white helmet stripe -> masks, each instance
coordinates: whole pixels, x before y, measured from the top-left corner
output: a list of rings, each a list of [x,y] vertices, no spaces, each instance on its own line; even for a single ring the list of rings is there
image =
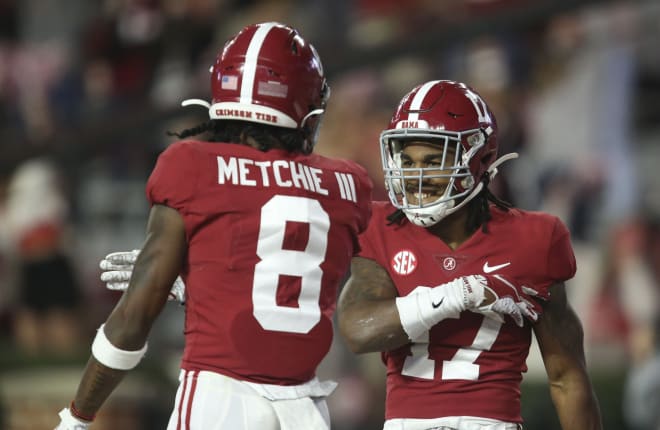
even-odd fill
[[[257,62],[260,50],[267,35],[271,29],[277,25],[277,24],[273,22],[271,23],[266,23],[258,27],[251,40],[246,53],[241,86],[240,104],[241,103],[251,104],[253,95],[254,83],[256,72]]]
[[[436,84],[442,81],[439,80],[434,81],[430,81],[422,85],[415,95],[410,105],[409,110],[413,111],[415,110],[419,110],[426,96],[432,87]],[[408,114],[408,121],[417,121],[419,118],[419,113],[414,112]]]

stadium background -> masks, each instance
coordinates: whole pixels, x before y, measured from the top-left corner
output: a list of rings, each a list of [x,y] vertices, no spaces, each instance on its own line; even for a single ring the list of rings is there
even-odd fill
[[[629,409],[627,385],[634,372],[660,359],[653,337],[660,299],[660,93],[660,5],[659,1],[389,0],[232,1],[227,0],[0,0],[0,429],[53,429],[59,410],[71,400],[95,330],[119,297],[99,283],[98,260],[110,251],[131,249],[141,245],[147,213],[144,184],[158,154],[171,140],[164,131],[181,129],[204,120],[204,111],[178,106],[185,97],[208,98],[208,67],[227,38],[248,23],[275,20],[295,25],[320,52],[333,93],[317,147],[321,154],[355,159],[366,166],[376,184],[376,197],[384,198],[377,139],[401,96],[419,82],[440,78],[459,79],[478,89],[494,110],[500,125],[500,152],[519,151],[522,158],[505,166],[496,185],[499,195],[523,208],[544,210],[560,216],[570,227],[578,261],[578,275],[569,284],[569,294],[584,323],[588,365],[601,405],[606,429],[656,429],[641,422],[644,412]],[[115,393],[98,418],[97,429],[163,429],[174,395],[182,338],[183,308],[171,302],[154,328],[148,356]],[[381,429],[383,412],[384,370],[378,355],[352,356],[338,337],[319,374],[341,383],[329,400],[335,430]],[[558,429],[538,352],[532,351],[523,388],[523,412],[528,430]],[[49,288],[37,301],[24,298],[35,283]],[[64,301],[64,310],[48,312],[49,306]],[[658,415],[660,404],[646,411]],[[658,366],[648,374],[660,378]]]

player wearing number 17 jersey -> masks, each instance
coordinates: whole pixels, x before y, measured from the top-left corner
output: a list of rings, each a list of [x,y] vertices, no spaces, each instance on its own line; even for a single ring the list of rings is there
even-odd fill
[[[358,234],[366,229],[371,212],[371,183],[364,169],[353,162],[329,159],[312,153],[317,130],[329,93],[319,56],[295,29],[274,22],[247,26],[225,45],[211,70],[212,103],[194,99],[184,104],[201,104],[209,110],[210,122],[178,134],[182,139],[208,132],[208,137],[183,140],[171,145],[160,156],[147,184],[147,196],[151,206],[146,240],[133,270],[128,289],[95,337],[91,357],[72,404],[61,412],[60,430],[86,428],[101,405],[128,370],[136,366],[145,353],[148,331],[166,302],[172,283],[180,273],[186,285],[185,345],[180,383],[167,429],[322,430],[330,427],[325,398],[334,387],[315,378],[315,369],[329,349],[332,337],[332,319],[339,287],[348,270],[351,258],[359,251]]]
[[[339,300],[339,326],[352,349],[357,352],[381,351],[387,367],[386,430],[516,430],[521,428],[520,387],[533,331],[539,344],[549,379],[551,392],[563,430],[597,430],[601,428],[598,406],[585,368],[581,323],[567,302],[563,283],[574,275],[576,266],[567,228],[554,216],[515,209],[490,193],[488,186],[500,163],[514,156],[497,157],[497,124],[485,101],[467,85],[450,81],[431,81],[419,86],[404,97],[381,138],[382,167],[391,202],[374,203],[372,221],[360,239],[362,250],[352,263],[351,276]],[[475,295],[475,287],[482,287],[492,294],[485,299]],[[512,319],[519,308],[526,320]]]

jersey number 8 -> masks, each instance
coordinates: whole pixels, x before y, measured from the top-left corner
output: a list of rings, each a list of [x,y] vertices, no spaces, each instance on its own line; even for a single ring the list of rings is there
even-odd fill
[[[275,195],[261,208],[261,220],[257,248],[257,254],[261,260],[255,267],[252,295],[254,316],[263,328],[267,330],[297,333],[308,333],[320,320],[321,311],[319,305],[319,301],[323,271],[320,266],[325,261],[330,220],[329,216],[317,200],[304,197]],[[298,276],[301,280],[301,288],[298,300],[298,307],[281,306],[277,304],[276,298],[280,275]],[[282,249],[287,222],[299,222],[309,224],[309,238],[304,251]]]

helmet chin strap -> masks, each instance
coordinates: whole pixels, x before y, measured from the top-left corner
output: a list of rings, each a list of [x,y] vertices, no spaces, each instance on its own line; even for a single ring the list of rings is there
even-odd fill
[[[403,210],[410,221],[419,226],[429,227],[437,223],[449,215],[455,212],[464,206],[480,192],[483,187],[483,183],[479,182],[472,191],[462,202],[455,206],[449,207],[448,203],[453,203],[453,201],[443,203],[437,206],[433,206],[425,209],[430,209],[433,211],[429,213],[425,213],[424,209],[410,210]],[[438,210],[439,206],[444,210]]]
[[[181,106],[186,107],[186,106],[197,105],[205,107],[210,110],[211,104],[210,102],[200,99],[188,99],[181,102]]]
[[[432,212],[426,214],[424,210],[403,210],[407,218],[413,223],[419,226],[425,227],[429,227],[436,224],[447,216],[457,211],[463,207],[471,200],[482,191],[484,185],[483,181],[479,181],[472,191],[465,199],[455,206],[447,208],[445,204],[442,204],[442,211],[437,211],[438,207],[434,206],[426,209],[436,209]],[[504,155],[493,162],[485,172],[491,180],[498,172],[497,167],[507,161],[518,158],[519,154],[514,152]]]
[[[492,163],[487,170],[488,175],[492,179],[498,172],[497,167],[507,161],[518,158],[520,154],[514,152],[503,155]]]
[[[312,153],[313,149],[316,144],[320,127],[320,118],[315,126],[307,136],[305,136],[305,142],[303,146],[303,152],[306,154]],[[322,117],[326,109],[319,109],[315,109],[311,111],[303,117],[300,124],[299,129],[304,132],[306,122],[312,117],[317,116]]]
[[[301,128],[305,125],[306,121],[313,116],[321,115],[325,113],[325,109],[314,109],[304,116],[302,120],[301,119],[300,128]]]

